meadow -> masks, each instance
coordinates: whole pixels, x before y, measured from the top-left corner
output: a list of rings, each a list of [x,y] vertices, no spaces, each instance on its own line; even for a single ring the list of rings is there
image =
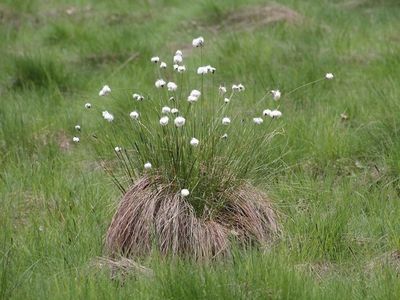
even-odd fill
[[[1,0],[0,8],[0,299],[337,299],[400,299],[400,3],[396,0],[279,0],[275,1],[243,0],[157,1]],[[217,68],[216,81],[241,82],[246,86],[246,96],[236,109],[245,109],[269,90],[278,88],[284,93],[331,72],[335,74],[334,80],[309,86],[286,98],[279,107],[283,114],[276,124],[280,131],[266,153],[258,153],[253,157],[270,161],[270,168],[256,173],[251,179],[252,183],[267,193],[279,213],[282,235],[264,251],[253,249],[235,251],[230,259],[200,263],[187,259],[161,256],[156,252],[138,262],[152,270],[152,276],[134,273],[111,279],[109,269],[100,267],[97,258],[104,255],[104,236],[122,194],[84,143],[73,144],[74,125],[82,122],[84,104],[92,99],[105,84],[115,87],[139,89],[153,88],[153,69],[149,67],[152,55],[170,57],[179,48],[190,58],[193,54],[191,40],[200,35],[204,36],[208,47],[203,49],[210,63]]]

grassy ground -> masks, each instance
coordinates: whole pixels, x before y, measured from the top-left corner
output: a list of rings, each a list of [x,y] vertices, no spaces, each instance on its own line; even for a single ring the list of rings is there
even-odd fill
[[[160,299],[250,299],[254,298],[315,299],[400,299],[400,293],[400,85],[400,5],[397,0],[313,1],[280,0],[274,3],[290,10],[278,16],[274,9],[259,20],[252,15],[252,6],[272,4],[265,1],[197,1],[189,6],[188,1],[78,1],[2,0],[0,4],[0,227],[0,298],[103,299],[117,298]],[[266,253],[238,252],[231,261],[205,265],[176,260],[161,260],[156,254],[142,263],[154,269],[154,277],[137,276],[120,281],[110,281],[108,272],[100,271],[91,264],[94,258],[102,255],[103,239],[119,196],[118,191],[84,148],[72,146],[73,125],[80,120],[83,103],[105,83],[115,86],[150,86],[148,60],[154,54],[166,56],[185,46],[201,33],[208,44],[206,52],[211,64],[217,66],[219,76],[228,82],[244,82],[253,98],[261,96],[265,90],[278,87],[286,91],[329,72],[336,73],[334,81],[309,88],[286,100],[282,107],[284,116],[280,121],[285,131],[276,141],[270,157],[282,158],[286,166],[254,179],[271,197],[282,214],[283,237]],[[341,113],[347,114],[348,120],[342,120]]]

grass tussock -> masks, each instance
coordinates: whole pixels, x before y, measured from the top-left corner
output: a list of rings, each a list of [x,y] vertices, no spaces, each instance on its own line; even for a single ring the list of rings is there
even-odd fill
[[[277,216],[265,195],[250,185],[244,185],[229,192],[224,192],[225,205],[219,210],[209,211],[205,209],[202,215],[197,215],[191,205],[178,194],[173,192],[170,185],[164,184],[157,177],[143,177],[134,184],[124,195],[108,229],[106,237],[106,248],[108,253],[112,255],[137,256],[149,255],[155,249],[163,255],[181,256],[194,258],[200,260],[229,255],[232,244],[236,241],[243,245],[255,244],[265,248],[279,232]]]

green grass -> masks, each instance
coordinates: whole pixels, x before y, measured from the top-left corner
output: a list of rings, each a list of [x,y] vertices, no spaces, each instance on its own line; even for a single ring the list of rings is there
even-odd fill
[[[395,0],[325,1],[280,0],[275,2],[295,10],[304,18],[300,24],[277,23],[235,32],[229,26],[215,27],[225,18],[245,6],[256,5],[264,1],[197,1],[191,5],[186,1],[67,1],[2,1],[0,7],[0,137],[0,298],[101,299],[119,298],[160,299],[250,299],[254,298],[313,299],[400,299],[399,261],[387,254],[400,249],[400,85],[400,40],[398,36],[400,6]],[[243,108],[262,96],[266,89],[277,88],[287,91],[329,72],[335,73],[335,80],[311,87],[291,96],[282,103],[283,118],[279,120],[284,133],[278,136],[268,154],[270,161],[282,157],[285,163],[278,168],[259,173],[252,179],[271,196],[281,214],[282,238],[265,253],[254,251],[238,252],[231,260],[204,265],[175,259],[162,259],[156,254],[142,262],[155,271],[153,279],[142,276],[126,278],[123,282],[110,280],[107,272],[91,267],[91,260],[103,254],[103,238],[120,195],[108,176],[98,167],[94,156],[83,147],[65,146],[74,134],[74,125],[82,120],[82,107],[102,85],[150,89],[153,84],[149,58],[156,54],[164,57],[183,47],[201,33],[208,42],[205,55],[218,69],[218,76],[227,82],[244,82],[249,98]],[[65,12],[71,5],[78,10],[71,16]],[[344,112],[350,117],[343,122],[339,115]],[[138,57],[124,64],[136,52]]]

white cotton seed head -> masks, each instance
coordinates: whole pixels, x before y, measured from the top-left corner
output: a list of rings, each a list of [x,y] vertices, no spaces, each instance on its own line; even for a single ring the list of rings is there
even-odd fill
[[[168,124],[169,120],[168,116],[165,116],[161,118],[159,122],[161,124],[159,125],[166,126]]]
[[[238,90],[241,92],[245,90],[245,89],[244,85],[240,84],[238,86]]]
[[[263,116],[270,116],[270,115],[272,111],[269,109],[265,109],[263,112]]]
[[[155,83],[156,88],[163,88],[166,84],[166,82],[162,79],[158,79]]]
[[[263,123],[263,119],[258,117],[254,118],[253,117],[253,122],[258,125],[262,124]]]
[[[142,101],[144,98],[145,97],[137,93],[133,93],[135,94],[132,94],[133,99],[137,100],[138,101]]]
[[[183,59],[181,55],[175,55],[173,58],[173,60],[174,64],[178,64],[182,63]]]
[[[271,90],[271,94],[272,94],[274,100],[279,100],[281,96],[281,92],[278,90]]]
[[[181,50],[177,50],[175,54],[176,55],[183,56],[183,54]]]
[[[198,67],[197,72],[197,74],[202,75],[207,74],[208,70],[206,67]]]
[[[90,109],[92,107],[91,103],[86,103],[85,106],[86,109]]]
[[[99,95],[100,96],[105,96],[111,93],[111,89],[108,85],[104,85],[102,89],[100,90]]]
[[[163,106],[165,107],[162,107],[162,113],[165,114],[170,113],[171,112],[171,108],[167,106]]]
[[[103,118],[109,122],[112,122],[114,120],[114,116],[110,113],[107,111],[103,111],[102,114]]]
[[[212,67],[211,65],[208,65],[204,67],[208,70],[206,71],[210,73],[215,73],[216,72],[216,68]]]
[[[200,37],[193,39],[192,44],[193,47],[202,47],[204,44],[204,39],[201,35]]]
[[[183,65],[182,66],[178,66],[178,67],[177,69],[178,73],[182,73],[186,71],[186,67]]]
[[[158,63],[160,60],[161,59],[157,56],[155,56],[151,58],[151,62],[156,63]]]
[[[173,67],[174,70],[177,71],[179,67],[179,65],[178,64],[174,64]]]
[[[175,118],[174,122],[176,127],[182,127],[185,123],[186,119],[181,116],[179,116]]]
[[[134,120],[137,120],[139,117],[139,113],[136,111],[132,111],[130,114],[130,118]]]
[[[222,120],[222,124],[225,125],[229,125],[231,122],[230,118],[226,117],[225,116]]]
[[[167,87],[168,91],[176,91],[177,89],[177,84],[173,82],[168,82]]]
[[[81,130],[81,126],[79,125],[75,125],[74,129],[75,127],[75,130],[80,131]]]
[[[161,62],[160,64],[160,68],[162,69],[166,69],[167,68],[167,64],[165,62]]]
[[[199,140],[195,138],[192,138],[190,141],[190,145],[194,147],[197,147],[199,144]]]
[[[201,96],[201,92],[197,90],[196,91],[195,89],[191,91],[190,95],[193,96],[197,97],[197,98]]]
[[[189,95],[187,99],[187,100],[189,103],[193,103],[198,101],[198,97],[197,97],[193,95]]]
[[[227,139],[228,138],[228,134],[226,133],[222,135],[221,138],[222,139]]]
[[[176,108],[172,108],[171,111],[172,114],[175,114],[179,112],[180,111]]]
[[[181,192],[181,196],[185,197],[189,196],[190,193],[188,189],[182,189]]]
[[[236,92],[239,91],[239,86],[235,84],[233,84],[232,87],[232,91]]]
[[[230,101],[230,99],[228,98],[224,98],[224,102],[227,103],[231,102]]]
[[[152,168],[152,164],[150,162],[146,162],[144,165],[144,168],[147,169],[151,169]]]
[[[117,145],[114,149],[114,151],[118,153],[121,152],[122,148],[118,146]]]
[[[282,116],[282,112],[281,112],[278,110],[273,110],[272,112],[271,110],[270,117],[275,118],[280,118]]]
[[[226,87],[224,86],[219,86],[219,90],[220,94],[225,94],[227,91]]]
[[[72,140],[73,140],[73,142],[77,143],[81,140],[79,139],[81,138],[74,136]]]
[[[333,73],[327,73],[325,76],[326,79],[330,80],[334,78],[334,77]]]

